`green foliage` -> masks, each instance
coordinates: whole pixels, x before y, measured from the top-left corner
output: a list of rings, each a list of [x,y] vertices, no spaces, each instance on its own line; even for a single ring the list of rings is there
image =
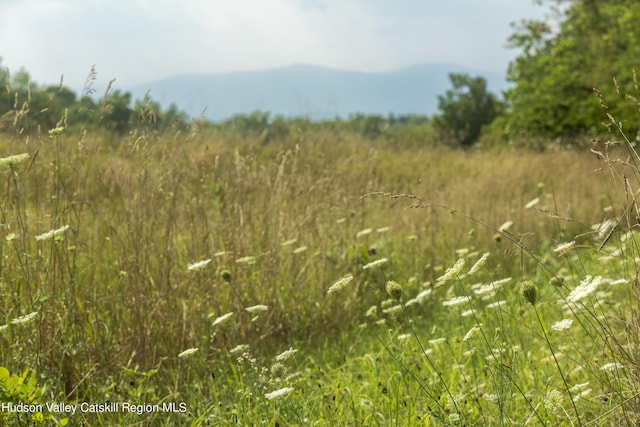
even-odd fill
[[[630,90],[633,82],[633,70],[639,66],[640,40],[640,2],[625,0],[609,0],[605,1],[575,0],[562,3],[551,16],[560,21],[558,31],[554,32],[551,24],[540,21],[522,21],[516,28],[516,33],[509,38],[511,46],[523,51],[509,67],[509,79],[516,84],[507,94],[509,108],[506,130],[513,139],[521,135],[555,137],[574,137],[587,133],[605,132],[600,122],[606,121],[606,113],[625,118],[624,127],[632,133],[637,133],[637,107],[623,102],[616,92]],[[598,88],[607,102],[607,109],[603,108],[594,94],[594,88]],[[617,84],[613,84],[612,77],[617,79]],[[632,95],[637,96],[637,88]]]
[[[480,136],[482,127],[491,123],[501,112],[502,106],[495,96],[487,91],[487,81],[481,77],[473,78],[467,75],[453,73],[449,75],[453,88],[447,91],[445,95],[438,97],[438,106],[441,114],[434,118],[435,125],[446,135],[452,135],[456,143],[466,146],[471,145],[477,141]]]

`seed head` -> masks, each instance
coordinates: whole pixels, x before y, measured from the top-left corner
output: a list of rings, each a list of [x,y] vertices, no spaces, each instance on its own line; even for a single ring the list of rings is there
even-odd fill
[[[399,301],[402,295],[402,289],[401,285],[394,281],[388,281],[385,288],[388,294],[395,300]]]
[[[529,281],[525,281],[521,284],[519,292],[521,296],[530,304],[535,306],[538,298],[538,293],[537,288],[534,284]]]
[[[223,270],[220,274],[221,277],[225,282],[230,283],[232,280],[232,273],[228,270]]]

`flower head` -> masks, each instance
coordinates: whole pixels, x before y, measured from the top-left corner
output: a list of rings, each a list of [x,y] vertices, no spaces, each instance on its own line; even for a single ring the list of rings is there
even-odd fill
[[[2,168],[8,166],[10,167],[14,165],[23,161],[29,157],[29,153],[24,153],[15,155],[0,159],[0,168]]]
[[[563,320],[556,322],[552,325],[551,324],[551,329],[559,331],[565,330],[569,328],[572,324],[573,323],[573,319],[563,319]]]
[[[37,236],[34,238],[38,241],[43,240],[56,239],[69,228],[69,225],[65,225],[65,226],[58,228]]]
[[[289,349],[283,352],[275,357],[275,360],[280,362],[288,359],[292,356],[298,351],[297,349],[289,348]]]
[[[602,281],[602,277],[598,276],[592,279],[592,275],[587,275],[583,281],[572,291],[567,298],[567,301],[575,303],[587,297],[595,291]]]
[[[535,306],[538,299],[538,291],[536,286],[532,282],[528,281],[524,281],[521,285],[519,290],[521,297],[530,304]]]
[[[211,259],[205,259],[207,260],[202,260],[188,265],[187,268],[190,271],[197,271],[202,269],[211,262]]]
[[[436,279],[437,282],[444,282],[458,276],[461,272],[465,264],[465,258],[459,258],[454,265],[445,271],[445,274],[441,276]]]
[[[235,314],[232,312],[230,312],[218,317],[212,322],[212,326],[215,326],[223,323],[232,317]]]
[[[269,393],[267,393],[263,396],[268,400],[274,400],[279,398],[285,396],[295,389],[291,388],[293,387],[286,387],[279,389]]]
[[[345,287],[352,279],[353,281],[353,277],[354,276],[350,275],[341,279],[336,282],[327,290],[327,294],[335,292]]]
[[[385,287],[386,291],[394,300],[398,300],[399,301],[402,295],[402,286],[396,282],[394,281],[388,281]]]
[[[190,348],[188,349],[187,349],[178,354],[178,357],[181,358],[187,358],[191,356],[198,351],[198,348]]]

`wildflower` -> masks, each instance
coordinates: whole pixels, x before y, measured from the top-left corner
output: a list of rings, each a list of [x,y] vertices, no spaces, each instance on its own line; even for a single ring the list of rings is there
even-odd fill
[[[582,390],[586,388],[589,384],[589,382],[585,382],[587,383],[582,383],[576,384],[572,387],[569,390],[572,392],[577,392]]]
[[[513,225],[513,221],[507,221],[505,222],[497,229],[501,232],[503,232],[507,230]]]
[[[378,307],[374,305],[375,306],[372,306],[366,311],[365,316],[368,317],[373,317],[377,315],[377,309]]]
[[[592,279],[592,275],[587,275],[583,281],[572,291],[567,298],[567,302],[578,302],[583,299],[587,297],[595,291],[602,281],[602,277],[598,276]]]
[[[299,254],[306,251],[307,250],[307,246],[301,246],[295,249],[294,249],[292,253],[295,254]]]
[[[444,282],[458,276],[462,270],[465,264],[465,258],[459,258],[454,265],[445,271],[445,274],[441,276],[436,279],[437,282]]]
[[[467,296],[458,296],[442,302],[443,307],[444,306],[454,306],[462,304],[469,301],[471,299]]]
[[[336,282],[327,290],[327,294],[335,292],[343,288],[353,279],[353,278],[352,274],[341,279]]]
[[[405,340],[410,338],[411,336],[411,334],[401,334],[397,336],[397,340]]]
[[[388,281],[385,287],[387,293],[395,300],[399,301],[402,295],[402,289],[401,285],[394,281]]]
[[[490,304],[485,307],[487,308],[495,308],[500,307],[505,304],[506,304],[506,300],[501,300]]]
[[[537,205],[540,201],[540,199],[538,198],[534,198],[525,205],[525,209],[529,209]]]
[[[205,259],[207,260],[202,260],[188,265],[187,268],[190,271],[197,271],[202,269],[211,262],[211,259]]]
[[[276,362],[271,366],[270,370],[272,377],[277,378],[282,378],[286,375],[288,370],[286,366],[282,363]]]
[[[535,306],[538,298],[538,293],[537,288],[531,281],[525,281],[521,284],[519,292],[522,297],[530,304]]]
[[[553,250],[553,252],[559,252],[563,253],[571,249],[575,246],[576,241],[569,241],[571,242],[562,243],[556,246]]]
[[[7,324],[3,325],[1,325],[0,328],[0,332],[2,332],[6,330],[7,328],[8,330],[9,325]]]
[[[452,413],[448,415],[448,420],[450,424],[459,424],[460,420],[460,415],[457,413]]]
[[[460,314],[463,317],[468,317],[474,315],[475,313],[473,309],[470,309],[465,311]]]
[[[266,305],[253,305],[255,306],[246,307],[245,309],[247,312],[252,313],[263,312],[268,310],[268,306]]]
[[[63,132],[64,131],[64,127],[57,127],[49,130],[48,133],[50,137],[56,137],[60,136]]]
[[[22,154],[12,155],[8,157],[0,159],[0,168],[3,168],[9,166],[9,167],[14,166],[14,165],[23,161],[29,157],[29,153],[20,153]]]
[[[228,352],[231,354],[243,353],[247,352],[250,348],[251,347],[247,344],[241,344],[237,345],[232,349]]]
[[[626,367],[625,366],[617,362],[612,362],[604,365],[600,367],[600,371],[605,371],[612,372],[618,369],[623,369]]]
[[[215,253],[214,252],[214,257],[219,257],[224,256],[226,252],[224,251],[219,251]]]
[[[6,241],[8,241],[8,242],[16,239],[17,237],[15,233],[10,233],[5,237]]]
[[[297,240],[298,239],[294,238],[289,240],[288,240],[282,243],[281,242],[281,246],[286,246],[294,244]]]
[[[299,350],[291,348],[290,349],[283,352],[275,357],[275,360],[278,361],[283,361],[288,359]]]
[[[17,325],[26,324],[32,321],[38,314],[38,312],[36,311],[20,317],[12,319],[10,323],[13,325]]]
[[[476,324],[466,333],[462,340],[464,342],[465,342],[472,338],[480,329],[481,324]]]
[[[549,407],[553,411],[557,411],[562,409],[563,397],[561,392],[555,389],[554,389],[547,392],[543,398],[544,405]]]
[[[365,270],[371,268],[376,267],[380,265],[384,264],[388,262],[388,259],[386,258],[382,258],[377,260],[376,260],[369,263],[363,266],[362,269]]]
[[[356,238],[369,234],[373,231],[372,230],[371,228],[368,228],[361,230],[356,233]]]
[[[190,348],[186,350],[185,350],[178,354],[178,357],[181,358],[187,358],[189,357],[198,351],[198,348]]]
[[[279,398],[285,396],[295,389],[291,388],[293,387],[285,387],[266,394],[263,396],[268,400],[274,400]]]
[[[230,283],[232,280],[232,273],[228,270],[223,270],[220,274],[221,277],[225,282]]]
[[[255,263],[255,257],[251,256],[246,256],[244,257],[243,257],[236,259],[236,263],[244,263],[251,264]]]
[[[402,311],[402,305],[399,304],[385,309],[384,308],[383,313],[393,315],[398,313]]]
[[[489,402],[496,404],[499,402],[499,398],[497,394],[485,393],[484,394],[483,392],[482,397]]]
[[[376,230],[377,233],[382,233],[386,232],[390,230],[390,227],[386,226],[385,227],[381,227],[377,229]]]
[[[48,232],[37,236],[34,238],[38,241],[43,240],[47,240],[55,238],[57,238],[69,228],[69,224],[64,226],[57,229],[51,230]]]
[[[446,341],[447,339],[446,337],[442,337],[440,338],[432,339],[428,341],[431,345],[437,345]]]
[[[212,322],[212,326],[215,326],[223,323],[232,317],[235,314],[232,312],[230,312],[218,317]]]
[[[573,323],[573,319],[563,319],[563,320],[556,322],[552,325],[551,324],[551,329],[559,331],[565,330],[569,328],[572,324]]]
[[[486,260],[487,260],[489,256],[489,252],[485,252],[481,257],[471,268],[467,274],[471,275],[475,273],[486,264]]]

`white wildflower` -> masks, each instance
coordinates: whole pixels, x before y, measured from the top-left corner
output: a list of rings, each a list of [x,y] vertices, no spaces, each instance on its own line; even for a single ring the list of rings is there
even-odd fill
[[[38,241],[43,240],[47,240],[51,239],[56,238],[66,231],[69,227],[69,224],[64,226],[57,229],[50,230],[49,232],[37,236],[34,238]]]
[[[236,259],[236,263],[244,263],[251,264],[255,263],[255,257],[253,256],[246,256],[244,257],[243,257]]]
[[[553,252],[565,252],[573,248],[574,247],[576,242],[574,241],[569,241],[571,242],[562,243],[556,246],[553,250]]]
[[[381,233],[382,233],[386,232],[390,230],[390,227],[386,226],[385,227],[381,227],[376,229],[376,232]]]
[[[405,340],[410,338],[411,336],[411,334],[407,334],[409,333],[405,334],[401,334],[397,336],[397,339],[400,340]]]
[[[485,252],[481,257],[471,268],[467,274],[467,275],[471,275],[475,273],[486,264],[486,260],[487,260],[489,256],[489,252]]]
[[[285,396],[295,389],[291,387],[285,387],[266,394],[263,396],[268,400],[274,400],[279,398]]]
[[[294,238],[289,240],[288,240],[282,243],[281,242],[281,246],[286,246],[294,244],[297,240],[298,239]]]
[[[575,402],[588,395],[593,391],[591,388],[589,388],[579,392],[578,394],[574,395],[573,400]]]
[[[625,366],[617,362],[612,362],[604,365],[599,368],[602,371],[612,372],[617,370],[619,369],[623,369],[626,367]]]
[[[445,274],[441,276],[436,279],[437,282],[444,282],[458,276],[461,272],[465,264],[465,258],[459,258],[454,265],[445,271]]]
[[[507,303],[506,300],[502,300],[490,304],[485,307],[490,308],[492,308],[501,307],[501,306],[506,304]]]
[[[10,323],[13,325],[17,325],[26,324],[34,320],[38,313],[37,311],[25,315],[17,318],[12,319]]]
[[[587,297],[595,291],[602,282],[602,276],[598,276],[592,279],[592,275],[587,275],[583,281],[572,291],[567,298],[567,301],[575,303]]]
[[[402,311],[402,305],[400,304],[384,309],[382,313],[394,315]]]
[[[569,328],[572,324],[573,323],[573,319],[563,319],[563,320],[556,322],[552,325],[551,324],[551,329],[559,331],[565,330]]]
[[[356,233],[356,238],[369,234],[373,231],[372,230],[371,228],[368,228],[361,230]]]
[[[530,201],[525,205],[525,209],[529,209],[537,205],[540,201],[540,199],[536,197]]]
[[[250,349],[250,346],[247,344],[241,344],[237,345],[232,349],[228,352],[231,354],[245,353],[246,352]]]
[[[384,264],[388,262],[388,259],[386,258],[382,258],[377,260],[376,260],[369,263],[363,266],[362,269],[365,270],[371,268],[376,267],[380,265]]]
[[[375,305],[373,306],[372,306],[366,311],[365,316],[368,317],[373,317],[377,315],[377,308],[379,308]]]
[[[218,317],[212,322],[212,326],[220,325],[229,319],[234,315],[234,312],[230,312]]]
[[[198,351],[198,348],[190,348],[188,349],[187,349],[178,354],[178,357],[181,358],[187,358],[189,357]]]
[[[513,221],[507,221],[505,222],[497,229],[501,232],[503,232],[507,230],[513,225]]]
[[[211,259],[205,259],[207,260],[202,260],[188,265],[187,268],[190,271],[197,271],[202,269],[212,261]]]
[[[572,392],[577,392],[582,390],[586,388],[589,384],[589,382],[585,382],[587,383],[582,383],[576,384],[572,387],[568,390]]]
[[[426,297],[430,295],[432,291],[432,289],[426,289],[422,291],[418,294],[417,296],[405,303],[405,306],[410,306],[414,304],[421,304],[426,298]]]
[[[485,393],[482,396],[483,398],[489,402],[496,404],[499,402],[499,398],[497,394]]]
[[[327,294],[335,292],[345,287],[347,284],[353,280],[353,276],[349,275],[341,279],[336,282],[327,290]]]
[[[462,304],[471,300],[468,296],[458,296],[442,302],[443,307],[444,306],[454,306]]]
[[[555,389],[553,389],[544,395],[543,400],[544,404],[548,407],[553,411],[558,411],[562,409],[563,405],[563,396],[561,392]]]
[[[464,342],[468,341],[470,339],[475,335],[481,330],[481,324],[476,324],[466,333],[462,340]]]
[[[622,278],[620,279],[619,279],[609,282],[611,286],[612,285],[625,284],[629,282],[627,279],[623,278]]]
[[[10,167],[25,160],[25,159],[29,158],[29,154],[27,153],[20,153],[22,154],[13,155],[0,159],[0,168],[4,168],[8,166]]]
[[[289,349],[276,356],[275,359],[277,361],[283,361],[288,359],[292,356],[298,351],[297,349],[289,348]]]
[[[460,248],[455,251],[458,256],[462,256],[465,255],[469,253],[469,248]]]
[[[255,306],[246,307],[245,310],[250,313],[254,313],[263,312],[268,310],[268,306],[266,305],[253,305]]]
[[[300,246],[292,251],[293,254],[299,254],[305,252],[307,250],[307,246]]]
[[[474,315],[475,313],[473,309],[470,309],[465,311],[460,314],[463,317],[468,317]]]
[[[437,345],[441,343],[446,342],[447,338],[445,337],[439,337],[441,338],[432,339],[428,341],[431,345]]]

